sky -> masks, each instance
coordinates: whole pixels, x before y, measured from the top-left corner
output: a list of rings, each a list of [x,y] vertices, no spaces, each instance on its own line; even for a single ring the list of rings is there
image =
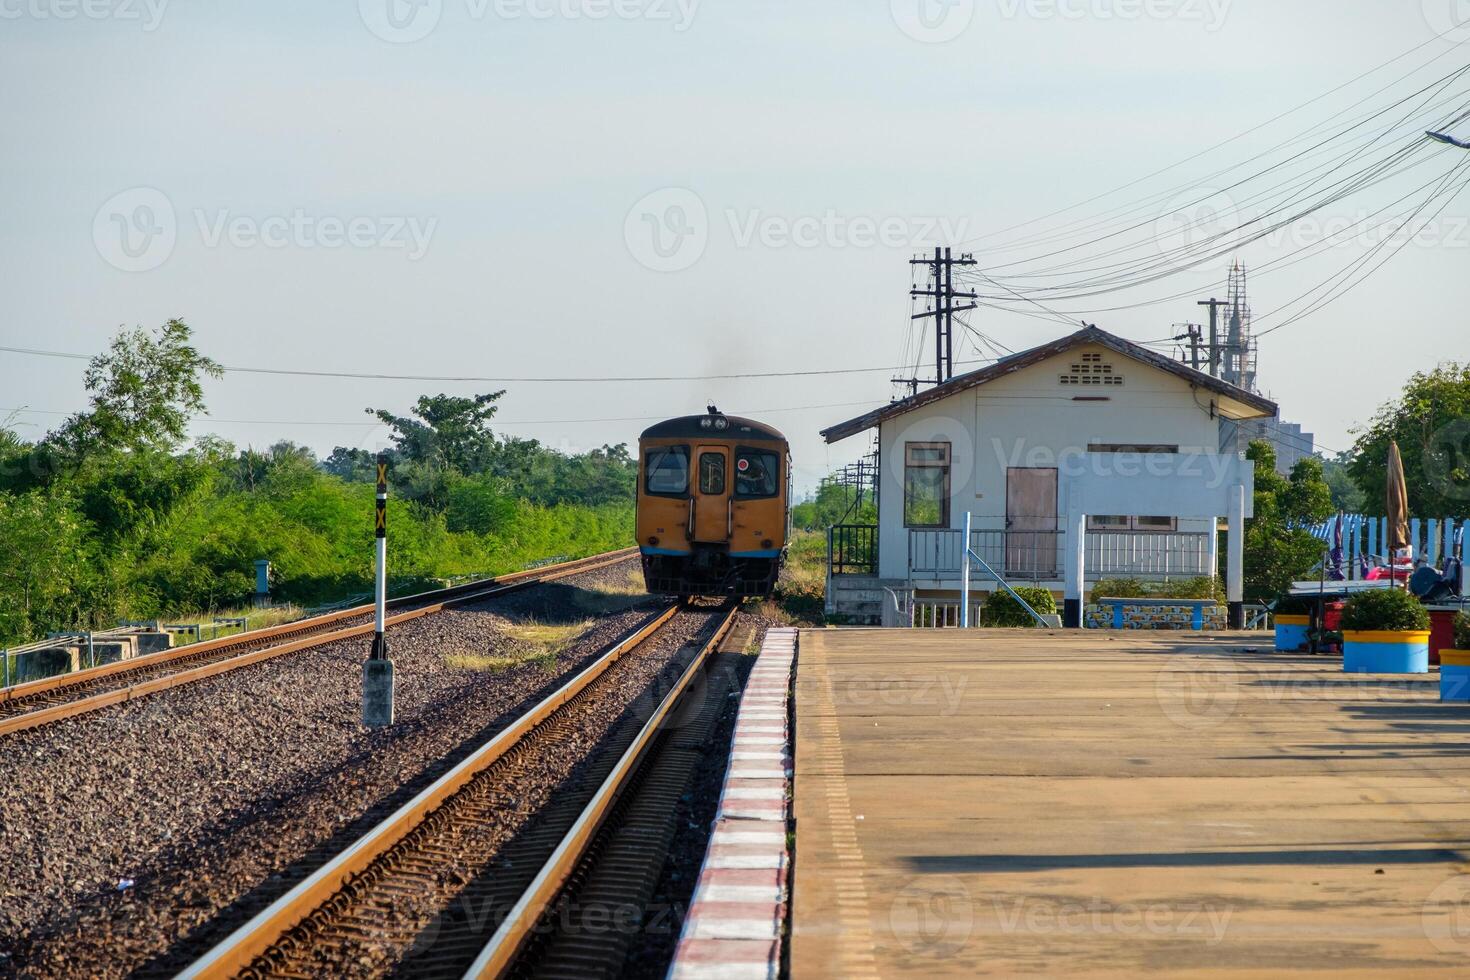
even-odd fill
[[[1142,200],[1141,218],[1165,235],[1177,207],[1248,209],[1219,173],[1302,133],[1395,98],[1470,60],[1470,0],[520,0],[336,0],[320,3],[135,0],[0,0],[0,168],[6,220],[0,227],[0,346],[93,355],[121,328],[186,319],[203,351],[227,367],[476,378],[671,378],[675,380],[436,381],[230,373],[206,386],[209,415],[192,428],[257,448],[287,438],[326,454],[338,445],[382,449],[388,436],[363,410],[405,410],[420,393],[505,391],[496,429],[572,452],[629,441],[655,420],[718,407],[775,424],[791,438],[799,489],[868,449],[863,437],[825,446],[817,431],[889,400],[892,374],[915,344],[909,258],[938,244],[974,250],[982,273],[1017,257],[1008,242]],[[1415,372],[1470,353],[1470,193],[1450,201],[1434,227],[1338,301],[1261,339],[1261,385],[1332,452]],[[1045,343],[1087,321],[1134,340],[1160,340],[1203,314],[1193,300],[1222,294],[1231,257],[1253,267],[1289,252],[1294,240],[1258,243],[1127,295],[1184,297],[1144,307],[1076,300],[1057,318],[1033,302],[976,310],[956,348],[962,362]],[[0,352],[0,419],[34,439],[86,404],[80,360]],[[1250,282],[1257,315],[1297,296],[1372,247],[1354,240]],[[1389,184],[1371,201],[1338,201],[1332,215],[1359,215],[1398,195]],[[1044,262],[1066,268],[1103,247]],[[1445,172],[1448,156],[1427,161],[1422,178]]]

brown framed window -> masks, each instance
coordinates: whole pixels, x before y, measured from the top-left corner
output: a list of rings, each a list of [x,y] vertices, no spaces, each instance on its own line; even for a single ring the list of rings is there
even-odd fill
[[[904,525],[911,528],[949,527],[951,444],[946,442],[905,442],[904,497]]]
[[[705,452],[700,454],[699,463],[699,489],[701,494],[708,495],[722,495],[725,491],[726,476],[725,469],[725,454],[720,452]]]

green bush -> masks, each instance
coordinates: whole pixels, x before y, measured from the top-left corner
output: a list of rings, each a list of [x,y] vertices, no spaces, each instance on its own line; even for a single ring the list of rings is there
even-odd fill
[[[1197,599],[1220,598],[1219,580],[1212,576],[1202,576],[1189,579],[1149,582],[1134,578],[1102,579],[1095,584],[1091,598],[1094,603],[1103,598],[1160,598]]]
[[[1470,650],[1470,616],[1463,612],[1458,612],[1454,618],[1453,625],[1455,648],[1461,650]]]
[[[1417,598],[1398,588],[1386,588],[1359,593],[1346,601],[1341,624],[1344,631],[1424,631],[1430,628],[1429,614]]]
[[[991,594],[986,601],[981,616],[981,625],[991,627],[1033,627],[1037,625],[1035,621],[1017,601],[1007,591],[1001,590]],[[1055,600],[1049,590],[1034,587],[1016,588],[1016,593],[1040,615],[1056,614]]]

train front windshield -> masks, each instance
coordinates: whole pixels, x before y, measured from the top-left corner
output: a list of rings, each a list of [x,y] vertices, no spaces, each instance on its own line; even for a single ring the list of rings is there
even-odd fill
[[[751,498],[776,496],[779,485],[779,457],[776,453],[754,450],[742,449],[737,452],[735,493],[737,497]]]

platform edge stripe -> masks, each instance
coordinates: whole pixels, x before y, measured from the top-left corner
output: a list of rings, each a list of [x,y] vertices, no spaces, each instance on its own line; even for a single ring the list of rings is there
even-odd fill
[[[715,821],[673,957],[666,974],[667,980],[774,978],[780,973],[782,927],[788,892],[787,804],[793,776],[792,733],[788,727],[799,633],[795,628],[768,629],[744,689],[731,736],[730,755],[717,806]]]

